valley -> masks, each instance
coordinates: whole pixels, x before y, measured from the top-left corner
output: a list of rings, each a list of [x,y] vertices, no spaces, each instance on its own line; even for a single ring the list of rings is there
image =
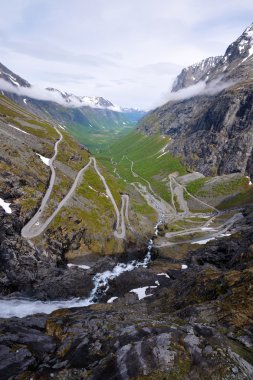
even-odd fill
[[[119,108],[102,97],[78,96],[51,88],[45,89],[47,99],[30,98],[26,92],[33,86],[1,64],[0,77],[14,87],[13,92],[5,89],[0,96],[0,202],[0,378],[4,380],[80,380],[150,380],[157,379],[188,380],[193,379],[250,380],[253,376],[252,290],[253,274],[252,96],[252,50],[252,24],[227,50],[223,57],[210,58],[181,71],[171,93],[176,93],[205,80],[205,92],[185,98],[171,100],[147,114],[143,111]],[[232,81],[230,85],[212,93],[209,86],[215,86],[212,81]]]

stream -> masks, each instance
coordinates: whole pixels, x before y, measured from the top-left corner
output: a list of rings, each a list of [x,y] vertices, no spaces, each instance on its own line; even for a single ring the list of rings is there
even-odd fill
[[[93,304],[99,301],[101,295],[106,293],[109,288],[109,281],[119,276],[125,272],[129,272],[141,267],[143,268],[147,268],[152,258],[152,250],[154,243],[154,238],[151,238],[148,243],[147,247],[147,251],[143,261],[133,260],[128,263],[118,263],[112,270],[108,270],[101,273],[97,273],[93,278],[94,286],[88,298],[74,298],[67,300],[44,301],[22,298],[0,299],[0,318],[6,318],[17,317],[21,318],[26,316],[40,313],[44,313],[48,314],[58,309],[77,307],[85,307]],[[154,228],[156,237],[158,233],[158,227],[163,221],[159,221]]]

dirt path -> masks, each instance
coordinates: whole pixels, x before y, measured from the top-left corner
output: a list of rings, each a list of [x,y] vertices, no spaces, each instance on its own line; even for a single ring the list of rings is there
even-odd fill
[[[52,158],[50,159],[49,164],[51,171],[51,175],[49,185],[43,198],[39,209],[29,222],[24,226],[21,232],[21,235],[25,238],[29,239],[36,236],[40,234],[44,229],[40,230],[40,226],[37,224],[39,223],[39,219],[45,208],[51,195],[52,190],[55,182],[55,176],[54,162],[56,157],[58,153],[58,146],[62,140],[64,138],[63,137],[60,131],[55,127],[54,127],[60,137],[56,142],[54,148],[54,154]],[[37,233],[37,228],[39,226],[39,233]]]
[[[205,229],[205,227],[194,228],[186,230],[176,232],[168,233],[165,236],[168,240],[167,242],[162,242],[161,244],[157,244],[153,247],[159,248],[187,243],[188,244],[194,244],[194,243],[198,244],[198,242],[213,240],[217,238],[225,235],[237,221],[243,218],[243,216],[241,213],[237,213],[230,218],[219,226],[215,228]],[[201,237],[197,237],[190,239],[179,241],[177,242],[169,241],[169,238],[184,236],[186,236],[190,234],[203,232],[205,231],[209,231],[207,235]]]
[[[176,186],[181,187],[181,189],[187,193],[191,198],[195,200],[201,204],[205,206],[209,209],[211,209],[218,213],[219,215],[220,211],[218,209],[210,205],[196,197],[190,193],[188,191],[185,186],[182,185],[177,182],[174,176],[171,176],[171,180],[175,183]],[[181,198],[178,200],[181,202],[185,202],[183,195],[183,191],[181,194]]]
[[[61,201],[58,205],[55,211],[51,215],[43,224],[39,224],[38,220],[41,213],[35,218],[35,222],[33,219],[23,228],[22,232],[22,236],[27,238],[30,239],[35,237],[41,234],[45,230],[62,208],[68,201],[73,195],[82,178],[83,174],[88,168],[91,164],[91,158],[88,164],[87,164],[79,171],[71,188],[64,198]],[[23,230],[26,226],[25,234]]]

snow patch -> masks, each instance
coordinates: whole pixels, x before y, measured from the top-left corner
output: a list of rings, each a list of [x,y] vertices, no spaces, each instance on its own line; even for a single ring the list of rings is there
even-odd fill
[[[249,176],[246,176],[246,177],[249,181],[248,185],[251,186],[252,184],[251,180]]]
[[[190,243],[193,244],[204,245],[210,241],[215,240],[215,239],[216,238],[213,237],[209,238],[197,241]]]
[[[117,299],[119,298],[117,297],[111,297],[107,302],[108,304],[112,303]]]
[[[48,158],[47,158],[43,156],[38,153],[35,154],[38,155],[43,163],[48,166],[50,165],[50,160],[52,159]]]
[[[170,279],[170,276],[166,273],[160,273],[156,275],[159,276],[165,276],[165,277]]]
[[[157,159],[161,158],[163,156],[168,153],[170,152],[165,152],[163,153],[157,157]]]
[[[4,210],[7,214],[11,214],[12,212],[11,208],[10,207],[11,203],[9,203],[5,202],[1,197],[0,199],[0,205]]]
[[[99,192],[91,186],[89,185],[87,186],[93,191],[97,193]]]
[[[76,267],[86,270],[90,269],[90,266],[84,265],[82,265],[69,263],[67,265],[70,269],[72,267]]]
[[[192,242],[191,244],[196,244],[203,245],[210,241],[215,240],[218,238],[223,237],[231,236],[231,233],[222,233],[216,236],[217,237],[212,237],[205,239],[200,240]]]
[[[30,134],[23,130],[17,127],[12,125],[13,124],[8,124],[9,126],[25,134],[30,135]]]
[[[130,290],[130,292],[132,292],[136,294],[137,294],[139,300],[143,299],[147,297],[152,296],[152,294],[146,295],[146,290],[149,289],[157,288],[157,286],[146,286],[144,287],[138,288]]]

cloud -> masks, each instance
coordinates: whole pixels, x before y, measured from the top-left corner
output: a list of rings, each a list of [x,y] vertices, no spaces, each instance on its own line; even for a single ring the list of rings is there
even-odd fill
[[[228,44],[237,38],[252,20],[253,0],[233,0],[228,3],[217,0],[205,0],[205,7],[202,0],[183,0],[174,2],[166,0],[131,0],[125,1],[111,0],[75,1],[29,0],[10,0],[0,2],[2,18],[0,28],[0,55],[2,63],[21,76],[33,83],[39,83],[41,87],[55,87],[78,95],[102,96],[117,104],[124,106],[150,107],[161,99],[161,94],[166,93],[172,81],[182,68],[210,56],[223,54]],[[129,77],[128,81],[121,80]]]
[[[204,81],[200,81],[196,84],[180,90],[176,92],[170,92],[166,97],[166,102],[171,101],[178,101],[194,97],[195,96],[204,95],[211,96],[216,94],[236,84],[236,82],[234,81],[222,81],[222,76],[217,79],[207,83]]]
[[[13,93],[17,95],[26,97],[39,100],[48,101],[52,101],[62,105],[68,106],[64,100],[59,92],[55,92],[46,90],[46,89],[39,86],[23,87],[16,87],[12,85],[3,79],[0,79],[0,90],[8,92]]]

